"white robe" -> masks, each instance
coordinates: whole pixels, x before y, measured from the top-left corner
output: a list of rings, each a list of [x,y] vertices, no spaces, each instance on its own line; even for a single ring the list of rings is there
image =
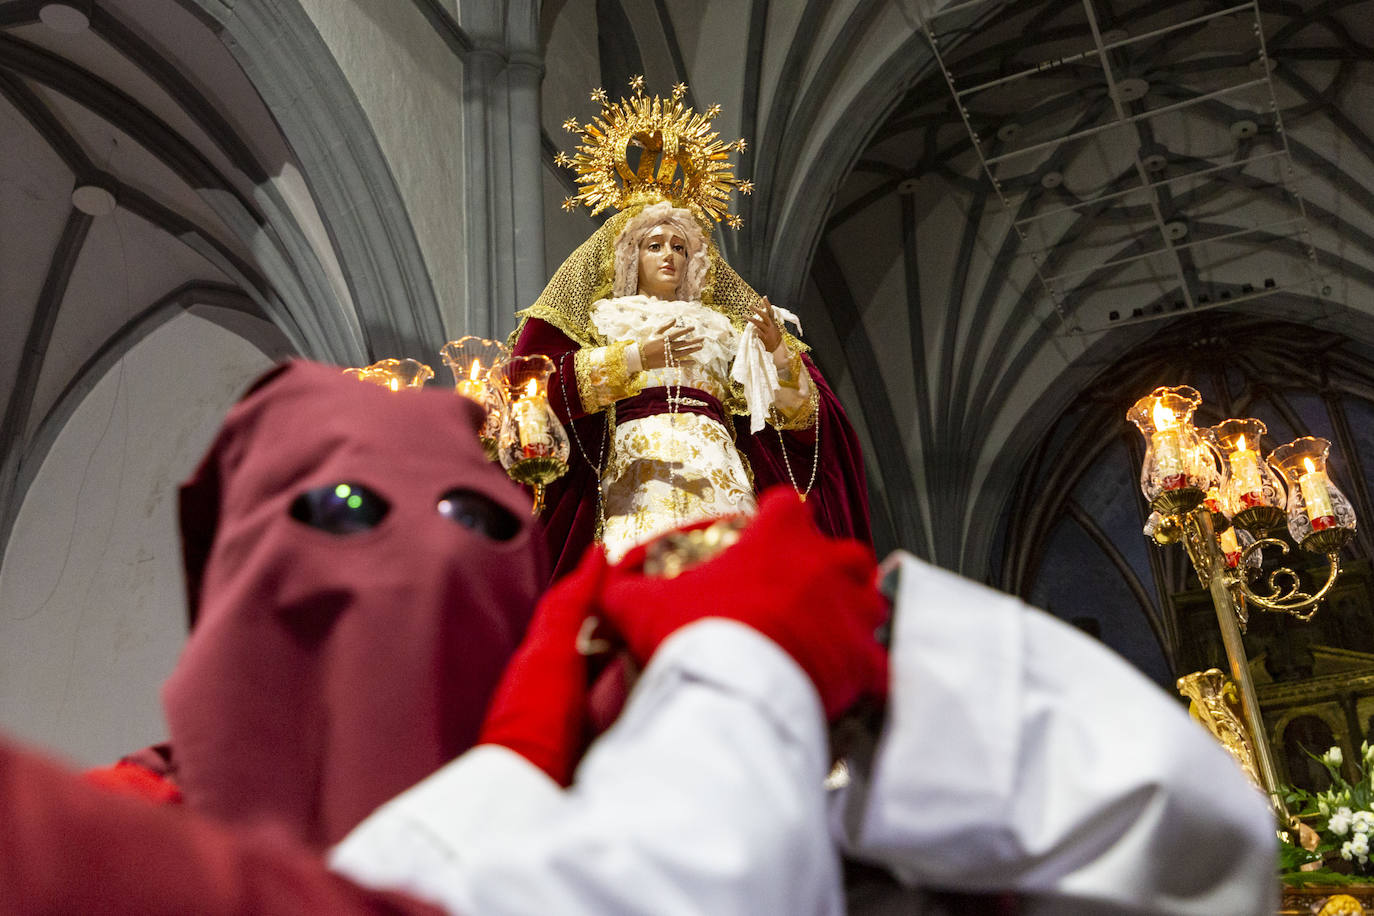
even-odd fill
[[[854,912],[920,913],[921,887],[1018,892],[1029,914],[1261,914],[1277,909],[1274,829],[1265,803],[1215,741],[1175,702],[1109,650],[1075,630],[1011,598],[904,556],[895,604],[890,712],[870,768],[856,765],[850,786],[827,799],[819,787],[826,768],[826,741],[816,693],[799,668],[770,641],[731,621],[705,620],[683,629],[660,647],[617,724],[593,746],[566,793],[517,755],[499,748],[477,748],[379,810],[334,850],[333,867],[368,885],[401,889],[462,914],[836,914],[844,912],[836,849],[888,868],[903,884]]]

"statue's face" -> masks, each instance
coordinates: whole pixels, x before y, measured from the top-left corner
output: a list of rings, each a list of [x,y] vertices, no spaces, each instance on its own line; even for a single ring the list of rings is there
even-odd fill
[[[686,267],[688,253],[687,240],[669,225],[659,225],[650,230],[642,239],[640,245],[638,291],[643,294],[666,300],[674,299],[676,290],[681,283]]]

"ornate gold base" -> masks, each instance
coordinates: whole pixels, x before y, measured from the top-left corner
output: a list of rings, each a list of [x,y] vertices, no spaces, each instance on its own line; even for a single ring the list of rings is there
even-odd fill
[[[1187,513],[1201,504],[1205,497],[1204,491],[1194,487],[1185,487],[1176,489],[1162,491],[1150,501],[1151,508],[1165,516]]]
[[[517,482],[530,485],[547,484],[563,475],[567,469],[567,464],[563,460],[553,457],[534,457],[518,460],[507,469],[508,475]]]
[[[481,435],[480,440],[486,459],[494,462],[499,460],[498,447],[498,442],[495,438]]]
[[[1243,510],[1235,515],[1233,523],[1237,526],[1259,537],[1283,525],[1286,519],[1285,511],[1281,508],[1269,506],[1255,506]]]
[[[1212,733],[1237,763],[1254,785],[1264,792],[1264,788],[1250,730],[1243,719],[1241,703],[1236,685],[1217,668],[1182,676],[1175,684],[1179,692],[1190,700],[1189,714]]]
[[[1346,528],[1330,528],[1322,531],[1314,532],[1303,539],[1300,545],[1303,550],[1317,554],[1331,554],[1340,550],[1353,536],[1353,530]]]
[[[1374,906],[1374,886],[1361,885],[1334,887],[1326,886],[1286,887],[1282,888],[1279,916],[1363,916]]]

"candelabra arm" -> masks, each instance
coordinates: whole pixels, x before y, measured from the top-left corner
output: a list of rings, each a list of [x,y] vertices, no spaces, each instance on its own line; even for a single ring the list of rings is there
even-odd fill
[[[1262,538],[1243,549],[1237,568],[1243,572],[1233,578],[1247,601],[1267,610],[1287,613],[1304,621],[1310,620],[1320,603],[1336,582],[1340,571],[1340,557],[1334,552],[1327,554],[1328,572],[1325,582],[1316,593],[1310,594],[1302,590],[1300,579],[1296,572],[1287,567],[1281,567],[1270,572],[1265,578],[1266,594],[1259,594],[1250,587],[1247,561],[1252,554],[1262,551],[1265,546],[1277,546],[1282,554],[1288,553],[1288,544],[1274,538]]]

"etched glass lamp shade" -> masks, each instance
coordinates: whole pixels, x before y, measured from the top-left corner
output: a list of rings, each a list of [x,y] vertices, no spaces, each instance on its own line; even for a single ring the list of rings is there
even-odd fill
[[[499,386],[492,384],[488,374],[494,365],[509,357],[509,350],[500,342],[474,336],[466,336],[445,344],[440,353],[441,358],[454,376],[456,392],[480,404],[486,411],[486,420],[480,434],[482,444],[489,460],[496,460],[499,434],[504,415],[504,403]]]
[[[1204,442],[1192,422],[1193,413],[1201,402],[1200,394],[1190,386],[1158,388],[1138,401],[1127,413],[1127,417],[1140,431],[1147,444],[1141,472],[1141,488],[1152,509],[1166,516],[1190,511],[1202,503],[1208,489],[1220,479],[1213,452]]]
[[[1261,456],[1259,450],[1262,437],[1267,431],[1263,422],[1257,419],[1228,419],[1210,429],[1223,465],[1223,483],[1219,490],[1222,510],[1231,518],[1234,524],[1250,532],[1261,536],[1285,522],[1286,492],[1280,475],[1276,474]]]
[[[505,408],[497,444],[498,457],[512,479],[530,485],[546,484],[562,475],[567,469],[570,447],[567,435],[549,403],[547,386],[555,365],[545,355],[514,356],[498,363],[488,372],[492,383],[500,388]]]
[[[414,359],[405,359],[383,359],[364,368],[345,369],[344,373],[360,380],[385,387],[394,392],[421,389],[427,381],[434,378],[434,373],[431,367]]]
[[[1331,443],[1321,437],[1303,437],[1276,448],[1270,456],[1271,463],[1283,474],[1288,486],[1287,519],[1290,536],[1305,550],[1321,554],[1333,554],[1354,535],[1356,524],[1355,512],[1348,498],[1329,480],[1326,465]]]

